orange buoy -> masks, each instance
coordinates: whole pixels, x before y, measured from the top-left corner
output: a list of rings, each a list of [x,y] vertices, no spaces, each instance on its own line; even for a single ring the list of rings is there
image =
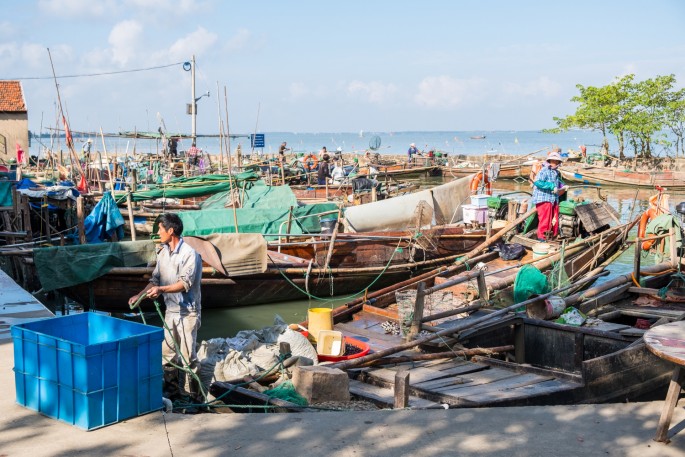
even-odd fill
[[[484,194],[491,195],[491,183],[489,179],[487,174],[480,170],[472,179],[470,183],[470,189],[473,194],[479,193],[481,186],[485,190]]]

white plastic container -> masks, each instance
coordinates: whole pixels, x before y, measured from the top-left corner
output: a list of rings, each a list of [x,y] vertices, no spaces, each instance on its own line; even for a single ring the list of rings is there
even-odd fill
[[[479,208],[483,208],[483,207],[487,208],[487,201],[490,196],[491,195],[483,194],[478,194],[474,195],[470,196],[471,201],[471,205],[472,205]]]
[[[317,344],[317,352],[319,355],[338,356],[343,356],[345,348],[344,343],[344,338],[341,331],[325,330],[321,330],[318,335]]]
[[[468,224],[472,223],[485,224],[487,219],[487,207],[478,207],[474,205],[462,205],[463,217],[463,221]]]

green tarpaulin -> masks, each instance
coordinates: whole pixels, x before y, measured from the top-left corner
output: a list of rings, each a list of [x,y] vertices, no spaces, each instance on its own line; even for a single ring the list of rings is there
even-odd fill
[[[0,181],[0,206],[12,206],[12,193],[13,183],[9,181]]]
[[[258,174],[251,172],[244,172],[232,176],[224,175],[205,175],[196,177],[184,178],[177,178],[148,190],[137,191],[132,193],[132,197],[133,201],[139,201],[150,200],[158,198],[187,198],[214,194],[230,190],[231,186],[242,187],[245,182],[259,179]]]
[[[241,208],[234,210],[237,216],[239,233],[260,233],[266,235],[275,235],[287,233],[287,223],[289,216],[289,209],[277,208]],[[183,211],[178,213],[184,225],[183,235],[205,236],[214,233],[236,233],[233,209],[204,209],[200,211]],[[318,214],[329,211],[337,211],[337,205],[332,203],[323,203],[294,208],[293,210],[290,234],[315,233],[321,233],[320,220]],[[157,234],[157,223],[155,223],[153,234]],[[327,215],[326,217],[335,219],[335,215]]]
[[[244,190],[239,186],[242,202],[242,208],[275,208],[286,209],[298,206],[297,199],[289,186],[268,186],[262,181],[257,181],[248,185]],[[230,191],[226,191],[211,196],[201,204],[201,209],[223,209],[229,198]],[[241,187],[245,183],[239,183]]]
[[[34,261],[42,287],[45,291],[49,291],[90,281],[104,275],[114,267],[124,267],[145,266],[156,258],[155,242],[149,240],[144,241],[137,241],[40,248],[34,249]]]

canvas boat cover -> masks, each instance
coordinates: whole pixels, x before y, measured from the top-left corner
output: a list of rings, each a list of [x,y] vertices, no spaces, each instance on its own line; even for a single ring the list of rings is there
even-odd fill
[[[115,267],[135,267],[146,266],[156,259],[155,243],[151,240],[145,241],[134,241],[51,247],[34,249],[34,261],[43,290],[48,291],[71,286],[91,281],[105,274]]]
[[[215,194],[221,192],[228,191],[233,187],[241,188],[247,186],[251,181],[255,181],[260,178],[255,172],[244,172],[233,175],[205,175],[193,177],[183,177],[174,179],[166,183],[158,185],[149,190],[144,190],[133,192],[132,197],[133,201],[139,201],[150,200],[160,198],[187,198]]]
[[[415,224],[417,211],[422,206],[428,205],[432,210],[433,215],[431,225],[439,225],[452,223],[462,220],[462,204],[470,204],[470,182],[474,175],[470,175],[430,189],[375,202],[346,208],[345,215],[350,227],[358,232],[402,230]]]

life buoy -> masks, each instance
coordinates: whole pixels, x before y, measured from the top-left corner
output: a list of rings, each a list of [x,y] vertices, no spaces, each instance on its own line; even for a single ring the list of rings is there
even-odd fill
[[[637,238],[643,238],[647,235],[646,230],[649,222],[661,214],[667,212],[668,208],[664,208],[664,202],[660,201],[661,193],[659,193],[649,198],[649,207],[641,216],[638,228]],[[647,240],[642,243],[642,250],[649,250],[657,240]]]
[[[487,174],[480,170],[472,179],[470,183],[470,189],[473,194],[478,193],[481,188],[481,184],[483,188],[484,186],[485,194],[491,195],[491,183],[489,179]]]
[[[318,165],[319,159],[313,154],[309,154],[309,155],[305,157],[303,161],[304,167],[310,171],[316,169],[317,165]]]

